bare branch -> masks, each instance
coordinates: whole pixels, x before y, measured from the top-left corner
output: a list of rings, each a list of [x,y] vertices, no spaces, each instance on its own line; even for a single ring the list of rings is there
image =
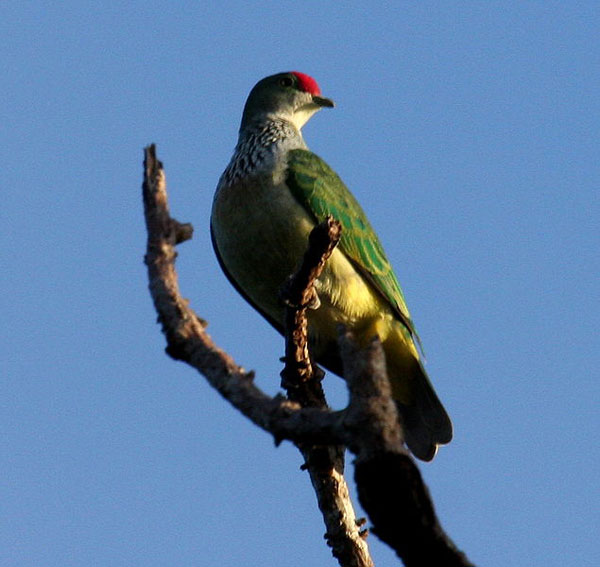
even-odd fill
[[[285,367],[282,373],[282,386],[288,391],[288,397],[305,408],[316,407],[324,410],[328,408],[321,383],[324,372],[311,362],[308,346],[308,332],[307,309],[317,307],[319,302],[314,285],[338,242],[341,234],[341,223],[329,217],[311,231],[308,248],[298,271],[287,281],[281,294],[286,304],[285,327],[285,342],[286,346]],[[345,449],[342,444],[328,445],[295,442],[303,455],[326,527],[326,539],[341,567],[373,567],[364,532],[359,527],[344,476],[344,457]]]
[[[361,501],[373,523],[375,533],[395,549],[407,566],[430,565],[471,566],[464,554],[458,551],[440,527],[427,490],[416,466],[402,444],[403,437],[385,373],[385,361],[381,347],[376,340],[367,350],[359,351],[346,334],[340,341],[345,370],[344,374],[349,384],[350,400],[346,411],[332,412],[318,396],[304,407],[298,401],[279,396],[269,397],[253,383],[253,373],[246,371],[213,342],[205,330],[206,323],[197,316],[180,294],[174,264],[176,256],[175,245],[192,237],[192,227],[172,219],[169,214],[164,171],[152,145],[145,149],[143,196],[148,239],[145,261],[148,268],[149,288],[167,344],[166,352],[173,358],[184,361],[202,373],[217,391],[255,424],[273,435],[277,443],[287,438],[309,452],[304,455],[314,484],[324,473],[334,490],[318,495],[320,508],[332,511],[331,519],[326,518],[327,536],[341,565],[370,565],[367,551],[355,543],[357,530],[352,526],[354,514],[352,510],[344,510],[347,488],[343,482],[343,444],[357,455],[355,476]],[[321,375],[313,368],[307,349],[298,343],[289,347],[294,365],[311,370],[302,379],[286,377],[294,397],[303,399],[305,385],[319,393]],[[304,293],[316,277],[310,270],[306,281],[298,287]],[[304,310],[314,295],[295,302]],[[293,330],[305,325],[294,316]],[[343,510],[335,525],[334,510]],[[327,446],[313,452],[314,445]]]
[[[282,386],[287,389],[290,399],[294,399],[297,389],[304,407],[310,406],[325,407],[325,398],[319,382],[324,373],[312,364],[308,348],[308,329],[306,313],[308,308],[318,308],[319,300],[314,284],[336,246],[341,235],[341,224],[330,216],[323,222],[316,226],[310,234],[308,248],[298,271],[287,280],[281,291],[282,300],[287,304],[285,326],[285,367],[282,373]]]
[[[350,431],[346,444],[357,456],[355,463],[355,478],[360,502],[373,524],[372,532],[394,549],[407,567],[442,565],[446,567],[468,567],[473,565],[444,532],[436,516],[429,492],[414,461],[403,444],[403,434],[387,376],[384,352],[380,341],[375,338],[366,349],[359,350],[348,333],[343,333],[341,339],[342,356],[344,364],[344,375],[349,385],[350,399],[343,425]]]

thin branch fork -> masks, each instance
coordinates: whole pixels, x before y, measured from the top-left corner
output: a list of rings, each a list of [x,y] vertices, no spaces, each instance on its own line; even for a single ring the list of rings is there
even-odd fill
[[[148,270],[150,292],[167,342],[167,354],[196,368],[220,394],[254,423],[274,436],[276,442],[287,439],[299,445],[305,454],[308,469],[324,462],[311,456],[314,446],[326,446],[329,458],[319,471],[334,471],[343,482],[343,446],[347,446],[356,456],[355,478],[361,503],[373,524],[373,532],[394,549],[407,566],[472,566],[465,555],[457,549],[442,529],[435,515],[429,494],[413,461],[402,444],[403,437],[394,403],[390,395],[383,351],[377,339],[365,350],[359,350],[348,333],[342,333],[340,340],[345,378],[349,385],[350,399],[346,410],[334,412],[326,407],[325,399],[305,401],[299,384],[320,386],[321,372],[313,369],[307,347],[292,345],[291,352],[286,347],[286,368],[284,378],[296,399],[266,395],[253,383],[253,373],[245,370],[213,342],[205,330],[206,322],[199,318],[180,295],[174,263],[176,258],[175,245],[192,237],[192,225],[177,223],[169,214],[164,170],[156,157],[155,146],[145,148],[143,196],[148,238],[145,260]],[[318,498],[326,522],[328,542],[342,567],[372,565],[370,557],[357,542],[364,541],[357,527],[349,498],[345,500],[350,508],[349,513],[332,492],[327,498]],[[293,304],[293,293],[286,297],[290,311],[306,310],[314,296],[310,283],[316,279],[308,260],[308,284],[299,287],[306,298]],[[301,315],[288,313],[294,330],[305,336]],[[331,528],[326,515],[340,519],[336,529]],[[307,373],[294,375],[294,367],[312,369]],[[325,256],[316,251],[317,262],[311,266],[316,269]],[[335,246],[335,236],[328,245],[331,251]],[[322,506],[333,506],[327,512]]]

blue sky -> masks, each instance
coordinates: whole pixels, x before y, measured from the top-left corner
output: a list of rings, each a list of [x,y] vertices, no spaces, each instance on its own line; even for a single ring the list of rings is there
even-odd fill
[[[145,236],[141,206],[142,147],[154,141],[166,166],[173,216],[196,226],[195,239],[180,246],[178,264],[182,291],[209,326],[210,335],[245,367],[255,369],[262,388],[277,393],[283,341],[233,291],[219,270],[209,242],[208,221],[214,187],[231,154],[245,97],[258,78],[291,68],[311,74],[338,107],[318,114],[305,129],[306,142],[335,168],[366,209],[399,276],[428,357],[428,371],[455,424],[455,440],[422,469],[445,529],[478,565],[598,565],[600,452],[597,444],[600,352],[598,337],[599,261],[599,5],[594,2],[543,2],[377,3],[247,2],[166,4],[149,2],[4,2],[0,24],[2,196],[2,410],[0,414],[0,564],[13,566],[146,565],[335,565],[322,538],[324,529],[298,452],[287,443],[275,449],[272,440],[236,413],[189,368],[168,358],[148,293],[143,262]],[[369,540],[376,565],[398,565],[392,553],[372,535]],[[344,382],[331,375],[326,384],[332,404],[345,404]]]

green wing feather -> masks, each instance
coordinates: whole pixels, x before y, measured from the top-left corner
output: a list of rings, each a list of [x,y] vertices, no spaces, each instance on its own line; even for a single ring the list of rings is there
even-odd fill
[[[360,205],[336,173],[318,155],[306,150],[291,150],[288,158],[287,183],[295,198],[321,223],[329,214],[342,224],[342,233],[339,247],[350,258],[357,268],[394,307],[399,317],[414,336],[419,340],[413,325],[401,288],[379,240]]]

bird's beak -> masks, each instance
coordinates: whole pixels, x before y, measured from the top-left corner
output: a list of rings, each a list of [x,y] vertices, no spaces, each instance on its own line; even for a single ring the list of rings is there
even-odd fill
[[[335,104],[331,99],[314,95],[313,95],[312,99],[313,101],[317,106],[322,107],[332,108],[336,105]]]

